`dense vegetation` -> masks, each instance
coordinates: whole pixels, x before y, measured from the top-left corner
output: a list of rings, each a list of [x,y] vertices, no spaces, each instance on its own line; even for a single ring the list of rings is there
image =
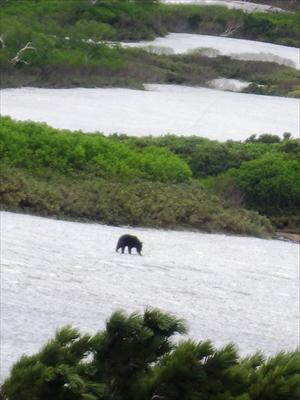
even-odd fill
[[[234,344],[230,343],[222,348],[217,350],[209,340],[198,342],[187,340],[174,344],[171,339],[176,334],[183,334],[187,331],[184,321],[157,309],[147,308],[142,316],[137,313],[127,315],[121,310],[114,312],[106,324],[106,329],[92,336],[88,334],[82,335],[78,330],[68,326],[56,332],[55,338],[51,340],[37,353],[30,356],[24,355],[12,367],[10,376],[5,380],[0,390],[0,400],[77,400],[81,399],[92,400],[145,400],[149,399],[190,400],[196,399],[213,400],[297,400],[300,395],[299,380],[300,376],[299,351],[281,352],[268,359],[260,352],[241,359]]]
[[[257,138],[254,134],[244,142],[229,141],[222,143],[199,137],[177,137],[173,135],[169,135],[159,138],[146,137],[142,138],[127,137],[121,134],[118,138],[130,144],[135,148],[141,149],[145,146],[152,145],[166,147],[186,161],[192,172],[193,178],[199,180],[207,190],[239,207],[243,205],[249,209],[253,209],[268,217],[277,229],[288,230],[298,232],[300,220],[299,206],[300,190],[300,140],[291,138],[290,133],[285,133],[282,140],[278,135],[264,134]]]
[[[16,124],[9,118],[1,117],[1,138],[3,154],[2,160],[10,162],[17,167],[25,168],[38,174],[42,174],[48,167],[52,171],[66,175],[74,171],[82,172],[87,176],[105,177],[107,179],[115,178],[128,179],[146,179],[163,182],[184,182],[190,180],[192,174],[186,163],[166,148],[160,148],[150,145],[139,151],[132,149],[125,143],[118,143],[114,141],[110,141],[101,134],[87,135],[80,132],[61,131],[53,129],[45,125],[28,122]]]
[[[254,82],[248,90],[254,93],[295,97],[299,97],[299,72],[291,68],[271,63],[234,61],[227,57],[208,58],[201,50],[192,55],[157,55],[138,49],[125,49],[118,45],[118,41],[129,41],[150,40],[158,36],[164,36],[169,32],[184,32],[227,36],[265,41],[299,47],[299,12],[289,13],[245,13],[240,10],[230,10],[225,7],[216,7],[193,5],[165,5],[153,0],[135,1],[80,0],[72,1],[55,0],[50,2],[39,0],[2,0],[1,5],[0,59],[1,87],[33,86],[40,87],[92,87],[115,86],[142,88],[144,83],[170,83],[190,85],[208,85],[210,80],[218,77],[233,78]]]
[[[230,141],[222,143],[198,137],[178,137],[169,135],[155,139],[151,137],[133,138],[117,134],[106,138],[101,133],[86,135],[80,132],[59,131],[42,124],[17,123],[7,118],[1,118],[1,138],[2,152],[0,201],[2,208],[62,218],[91,220],[118,225],[123,224],[158,227],[198,229],[211,232],[222,231],[263,236],[275,229],[299,232],[299,140],[292,139],[287,132],[282,139],[275,135],[265,134],[258,138],[253,136],[243,143]],[[149,39],[172,32],[188,32],[246,38],[299,47],[299,1],[292,0],[281,4],[279,0],[273,0],[274,5],[284,8],[284,4],[294,12],[278,13],[251,13],[219,7],[192,5],[166,5],[154,0],[133,1],[101,0],[48,1],[36,0],[1,0],[0,65],[1,87],[30,86],[48,87],[99,86],[124,86],[143,88],[144,83],[166,83],[190,85],[206,85],[213,79],[219,77],[235,78],[254,82],[247,90],[255,93],[299,97],[299,71],[273,63],[241,61],[222,56],[208,58],[203,49],[187,55],[159,55],[139,49],[122,48],[117,41]]]
[[[157,138],[149,137],[138,138],[115,134],[105,138],[101,133],[90,134],[56,130],[44,124],[29,122],[16,122],[8,117],[1,117],[1,158],[0,197],[1,209],[19,211],[60,218],[95,221],[108,224],[180,229],[195,229],[210,232],[228,232],[266,237],[275,228],[297,233],[299,225],[300,171],[300,140],[291,138],[287,132],[282,139],[275,135],[266,134],[259,137],[252,136],[244,142],[229,141],[222,143],[199,137],[180,137],[169,135]]]

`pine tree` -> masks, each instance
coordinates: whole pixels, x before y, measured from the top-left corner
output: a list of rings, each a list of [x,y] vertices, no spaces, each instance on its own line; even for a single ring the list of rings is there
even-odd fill
[[[218,351],[209,340],[197,343],[189,339],[175,344],[171,341],[173,334],[184,334],[187,330],[183,320],[157,309],[146,309],[143,315],[133,313],[129,315],[118,309],[107,321],[105,330],[97,333],[93,336],[80,334],[78,330],[67,326],[56,333],[55,338],[47,343],[38,354],[30,356],[24,355],[13,365],[10,376],[5,380],[0,390],[0,400],[229,400],[300,400],[300,349],[288,353],[282,352],[268,359],[260,352],[240,360],[235,344],[230,343]]]
[[[40,352],[32,356],[28,356],[24,355],[12,368],[10,377],[3,384],[1,390],[4,399],[11,400],[77,400],[81,399],[92,400],[101,399],[104,392],[104,385],[90,381],[87,377],[87,373],[86,366],[83,361],[86,356],[91,352],[91,336],[88,334],[81,336],[77,330],[67,326],[56,333],[55,338],[47,343]]]
[[[106,331],[95,337],[94,345],[95,353],[93,363],[97,371],[96,376],[96,380],[106,384],[108,392],[112,394],[114,399],[130,400],[139,399],[144,388],[141,384],[151,374],[152,364],[157,362],[159,358],[171,351],[174,347],[169,338],[176,333],[186,333],[186,328],[181,320],[172,315],[164,313],[156,309],[146,309],[144,316],[134,313],[128,316],[123,311],[115,311],[106,324]]]

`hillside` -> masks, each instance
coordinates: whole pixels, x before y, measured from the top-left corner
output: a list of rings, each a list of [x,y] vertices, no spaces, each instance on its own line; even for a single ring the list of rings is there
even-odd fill
[[[96,221],[101,223],[179,229],[194,229],[210,232],[223,232],[264,237],[277,230],[295,233],[299,232],[299,141],[286,132],[280,137],[271,133],[266,133],[258,137],[254,134],[243,142],[229,141],[222,143],[198,137],[131,138],[118,134],[108,137],[56,130],[41,124],[15,122],[7,118],[1,118],[2,170],[1,209],[69,219]],[[298,46],[299,13],[245,13],[241,10],[195,5],[168,5],[154,2],[104,1],[91,2],[85,0],[52,2],[13,0],[1,3],[1,87],[32,86],[41,87],[91,87],[116,86],[140,88],[147,82],[170,83],[178,85],[205,85],[208,80],[218,77],[251,79],[254,94],[264,82],[264,94],[299,97],[299,73],[296,69],[267,62],[249,62],[222,56],[213,58],[197,53],[190,55],[157,55],[141,49],[123,48],[118,41],[133,41],[166,35],[168,31],[202,33],[220,35],[233,26],[232,36],[294,46]],[[27,23],[29,17],[32,22],[30,28]]]
[[[151,0],[142,2],[118,1],[95,1],[79,0],[70,2],[58,1],[44,2],[40,0],[33,2],[18,0],[1,2],[1,31],[0,68],[2,88],[26,86],[35,87],[69,88],[74,87],[119,87],[142,88],[144,83],[170,83],[184,85],[204,86],[213,79],[222,77],[240,79],[253,82],[252,89],[254,93],[258,90],[258,85],[264,85],[265,90],[260,93],[293,97],[299,97],[299,87],[298,74],[294,69],[272,63],[261,63],[236,60],[221,56],[211,59],[201,53],[195,53],[193,57],[185,55],[168,56],[164,55],[150,54],[142,50],[121,47],[118,42],[152,40],[156,37],[165,35],[169,32],[177,33],[181,32],[248,39],[290,46],[299,47],[299,12],[289,13],[266,13],[262,12],[246,13],[241,10],[229,9],[223,6],[187,5],[176,5],[164,4]],[[30,18],[31,24],[26,23]]]

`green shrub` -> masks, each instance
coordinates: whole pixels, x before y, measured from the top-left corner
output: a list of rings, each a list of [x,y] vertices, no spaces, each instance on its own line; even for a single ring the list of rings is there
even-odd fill
[[[249,206],[262,208],[266,212],[275,208],[283,209],[292,207],[293,208],[299,206],[300,190],[300,163],[295,160],[287,160],[281,157],[271,156],[243,163],[239,169],[228,170],[227,174],[232,177],[246,194],[248,199]]]
[[[36,171],[34,175],[23,169],[23,170],[3,164],[0,179],[0,205],[2,209],[65,219],[88,221],[94,221],[111,225],[127,225],[144,227],[198,230],[209,232],[222,232],[263,237],[267,237],[273,229],[269,221],[255,212],[241,209],[204,190],[197,182],[185,184],[170,184],[140,180],[120,181],[109,179],[98,178],[91,174],[82,173],[63,176],[49,170]]]
[[[45,124],[39,124],[31,122],[15,122],[7,117],[1,117],[2,128],[0,137],[2,149],[2,155],[3,161],[8,162],[18,167],[25,168],[32,171],[48,169],[66,174],[77,171],[91,172],[95,175],[108,178],[130,179],[135,178],[141,178],[164,182],[184,182],[191,179],[191,171],[185,162],[165,148],[149,147],[140,152],[133,150],[124,143],[109,140],[100,134],[84,134],[80,132],[61,131],[51,128]]]

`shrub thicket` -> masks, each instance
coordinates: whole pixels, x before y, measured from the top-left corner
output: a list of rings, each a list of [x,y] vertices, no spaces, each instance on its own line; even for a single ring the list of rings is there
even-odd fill
[[[300,162],[300,140],[292,138],[290,133],[285,132],[282,139],[278,135],[268,134],[263,134],[258,137],[252,135],[243,142],[230,140],[225,142],[221,142],[197,136],[178,136],[170,134],[159,137],[146,136],[142,137],[133,137],[123,134],[119,135],[115,134],[109,136],[109,140],[126,142],[132,149],[141,150],[148,146],[167,147],[170,151],[186,161],[192,171],[194,178],[205,178],[226,172],[229,168],[239,168],[243,162],[261,158],[266,156],[277,155],[286,160],[294,159]]]
[[[247,194],[247,200],[249,207],[259,208],[266,215],[272,215],[272,209],[282,210],[287,209],[292,210],[296,213],[299,209],[300,189],[300,163],[295,160],[287,160],[277,156],[267,156],[262,158],[243,163],[239,169],[232,169],[227,172],[237,183],[240,188]]]
[[[15,210],[62,218],[91,220],[114,225],[130,224],[138,226],[197,229],[212,232],[226,232],[265,236],[272,230],[269,221],[256,212],[267,216],[275,227],[295,232],[299,230],[299,157],[300,141],[285,133],[283,139],[275,135],[266,134],[256,138],[254,134],[244,142],[229,141],[222,143],[199,137],[178,137],[172,134],[157,138],[147,137],[138,138],[115,134],[107,137],[99,133],[91,134],[56,130],[44,124],[29,122],[16,122],[7,117],[1,117],[1,186],[0,195],[1,207],[6,210]]]
[[[126,225],[168,229],[192,229],[209,232],[223,232],[261,237],[268,237],[273,229],[268,219],[260,215],[255,211],[247,210],[239,207],[230,199],[222,199],[203,190],[198,183],[180,184],[169,184],[137,180],[129,181],[118,181],[76,174],[66,177],[50,172],[41,178],[24,170],[2,164],[1,168],[0,187],[0,202],[2,210],[7,210],[63,219],[88,221],[92,221],[112,225]]]
[[[126,143],[111,141],[101,134],[86,135],[81,132],[75,132],[56,130],[44,124],[29,122],[14,122],[8,117],[1,117],[1,133],[2,161],[8,162],[17,167],[25,168],[30,171],[41,174],[49,169],[60,173],[67,174],[75,171],[100,177],[125,179],[140,178],[164,182],[184,182],[191,179],[191,172],[186,163],[166,148],[159,148],[151,145],[139,152],[130,148]]]

